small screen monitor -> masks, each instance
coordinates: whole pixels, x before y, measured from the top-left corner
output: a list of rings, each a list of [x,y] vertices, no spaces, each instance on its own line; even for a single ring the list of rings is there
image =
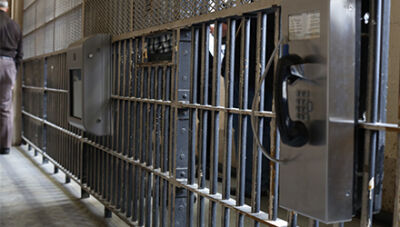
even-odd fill
[[[70,82],[71,88],[70,96],[71,94],[70,100],[72,100],[73,101],[69,104],[71,105],[70,111],[71,109],[71,116],[80,119],[82,119],[83,114],[82,111],[83,104],[82,106],[83,95],[82,92],[83,84],[82,80],[81,69],[71,69],[70,72]]]

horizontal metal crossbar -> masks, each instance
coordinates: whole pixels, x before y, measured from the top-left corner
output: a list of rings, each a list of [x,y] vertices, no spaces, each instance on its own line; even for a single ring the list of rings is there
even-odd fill
[[[22,136],[22,138],[25,142],[31,146],[44,157],[47,159],[67,176],[74,181],[85,191],[89,193],[94,197],[108,209],[111,211],[120,218],[126,223],[131,226],[137,226],[137,222],[132,222],[131,220],[121,213],[119,209],[112,205],[107,201],[103,199],[101,195],[99,195],[84,184],[82,184],[81,180],[74,175],[72,174],[65,168],[61,165],[45,152],[41,149],[37,147],[34,143],[24,136]]]
[[[42,87],[29,86],[23,85],[22,88],[27,89],[35,90],[44,91],[56,92],[63,93],[68,93],[68,91],[67,90],[59,89],[52,88]]]
[[[359,126],[364,129],[376,131],[380,131],[395,132],[400,133],[400,129],[399,125],[390,123],[379,123],[381,122],[374,123],[363,122],[359,123]]]
[[[157,32],[170,30],[179,28],[188,27],[192,25],[198,24],[215,20],[221,20],[224,18],[236,16],[239,17],[255,11],[264,10],[267,8],[277,7],[281,5],[282,0],[259,0],[259,1],[237,7],[230,8],[219,11],[190,18],[183,20],[176,21],[171,23],[154,26],[148,28],[127,33],[119,35],[113,36],[113,42],[124,40],[150,34]]]
[[[191,104],[184,102],[176,102],[160,100],[143,98],[130,97],[126,97],[114,95],[111,95],[113,99],[130,101],[135,102],[142,103],[146,103],[162,105],[166,105],[177,108],[184,108],[204,110],[211,111],[218,111],[233,114],[237,114],[250,116],[252,111],[250,110],[245,110],[237,108],[230,108],[219,106],[206,105],[196,104]],[[255,116],[262,117],[270,118],[274,118],[276,114],[270,111],[255,111]]]
[[[160,168],[154,169],[152,165],[149,165],[145,162],[141,162],[112,150],[103,146],[92,141],[87,138],[82,137],[58,126],[24,111],[22,111],[23,114],[33,119],[56,129],[65,134],[73,137],[80,140],[85,143],[92,146],[113,156],[128,163],[130,163],[156,175],[167,181],[175,186],[183,188],[195,193],[219,204],[225,207],[232,209],[261,223],[269,226],[278,227],[282,227],[287,226],[287,222],[283,220],[279,219],[275,220],[268,220],[268,214],[262,211],[255,213],[251,213],[251,207],[247,205],[240,206],[236,206],[236,200],[232,199],[226,200],[222,200],[222,195],[219,193],[211,194],[208,188],[200,189],[197,184],[191,185],[187,184],[187,180],[180,180],[170,175],[172,174],[167,171],[163,173]],[[24,140],[29,141],[25,137]]]

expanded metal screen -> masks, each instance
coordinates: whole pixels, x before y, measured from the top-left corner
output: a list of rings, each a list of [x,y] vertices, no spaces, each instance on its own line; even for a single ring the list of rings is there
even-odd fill
[[[130,0],[118,0],[114,1],[102,0],[85,0],[85,17],[84,21],[85,25],[85,36],[100,33],[109,33],[115,35],[135,31],[182,20],[197,16],[214,13],[229,8],[239,7],[244,4],[250,4],[258,1],[248,0],[211,0],[207,1],[195,0],[138,0],[134,1]]]
[[[239,7],[245,4],[249,4],[259,1],[243,0],[214,0],[206,1],[176,0],[172,1],[162,0],[141,0],[137,1],[127,0],[118,0],[114,1],[102,0],[24,0],[24,22],[23,26],[25,58],[28,58],[49,53],[67,48],[69,44],[84,37],[99,33],[106,33],[117,35],[174,22],[202,15],[212,14],[225,9]]]
[[[56,51],[67,48],[69,44],[81,39],[83,37],[82,30],[82,0],[62,0],[58,1],[54,0],[39,0],[29,1],[25,0],[23,31],[24,39],[23,37],[24,58],[27,59],[32,57],[50,53]]]
[[[113,1],[101,0],[85,0],[85,4],[84,11],[85,19],[84,17],[85,36],[87,36],[99,33],[118,34],[126,33],[132,31],[133,25],[133,6],[136,1],[128,0],[117,0]]]
[[[134,30],[138,30],[181,20],[193,17],[212,13],[229,8],[238,7],[244,4],[248,4],[258,1],[248,0],[211,0],[207,1],[197,0],[175,0],[171,1],[165,0],[156,0],[152,1],[140,0],[135,2],[134,11]]]

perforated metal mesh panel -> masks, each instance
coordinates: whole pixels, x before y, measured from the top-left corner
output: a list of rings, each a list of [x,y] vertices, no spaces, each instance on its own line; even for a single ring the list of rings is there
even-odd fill
[[[44,28],[44,34],[45,32],[44,39],[44,53],[49,53],[54,51],[54,22],[53,22],[49,24]]]
[[[68,36],[66,45],[68,45],[82,38],[82,10],[81,8],[77,8],[69,13],[66,17],[67,19],[67,34]]]
[[[55,0],[45,0],[45,21],[47,22],[53,19],[54,19],[55,13],[54,6],[55,8]]]
[[[138,0],[134,1],[128,0],[117,0],[113,1],[103,0],[85,0],[85,36],[98,33],[122,34],[128,32],[147,28],[201,15],[212,13],[228,8],[237,7],[244,4],[248,4],[257,1],[245,0],[212,0],[208,1],[194,0]]]
[[[44,54],[45,48],[45,29],[44,27],[38,30],[34,33],[35,37],[35,55],[40,55]]]
[[[258,1],[244,0],[211,0],[207,1],[197,0],[175,0],[171,1],[167,0],[157,0],[151,1],[143,0],[135,1],[134,10],[134,30],[138,30],[180,20],[192,17],[211,13],[228,8],[237,7],[244,4],[247,4]]]
[[[120,34],[128,32],[132,30],[132,12],[134,1],[130,0],[117,0],[113,1],[103,0],[85,0],[85,16],[84,20],[85,26],[85,37],[93,34],[100,33]]]
[[[67,38],[68,34],[67,31],[68,27],[67,18],[68,17],[64,16],[57,19],[56,18],[55,25],[55,47],[55,51],[60,50],[67,47]]]
[[[25,9],[31,5],[35,0],[24,0],[24,9]]]
[[[81,1],[83,0],[59,0],[55,1],[55,16],[57,17],[66,12],[67,12],[73,8],[83,2]]]
[[[23,33],[24,53],[24,59],[63,49],[68,47],[68,45],[82,38],[82,6],[82,0],[37,0],[35,1],[26,1],[24,2],[27,6],[24,11]]]
[[[29,58],[35,56],[35,34],[31,34],[27,36],[25,36],[23,41],[24,43],[23,48],[24,54],[24,58]]]
[[[39,0],[35,2],[36,6],[36,28],[37,28],[44,24],[46,19],[46,15],[45,10],[46,12],[46,7],[47,1],[45,0]]]
[[[130,0],[117,0],[113,1],[105,0],[85,0],[84,14],[86,18],[82,18],[82,7],[77,7],[82,4],[83,0],[31,0],[25,2],[23,34],[27,36],[31,33],[42,33],[35,35],[36,39],[25,37],[24,42],[28,47],[25,58],[63,49],[68,47],[68,45],[84,36],[100,33],[107,33],[116,35],[160,25],[192,17],[216,12],[227,8],[236,7],[253,2],[254,1],[234,0],[214,0],[210,1],[190,0],[155,0],[151,1],[143,0],[134,1]],[[40,50],[36,51],[29,46],[35,46],[36,42],[40,46]],[[84,34],[82,34],[82,19],[84,19]],[[53,37],[49,37],[51,34],[50,28],[54,28]],[[47,24],[53,20],[55,20],[54,25]],[[29,42],[35,42],[33,45]]]
[[[34,5],[32,5],[25,11],[23,17],[24,17],[23,22],[23,33],[24,35],[34,30],[36,25],[35,23],[36,17],[36,6]]]

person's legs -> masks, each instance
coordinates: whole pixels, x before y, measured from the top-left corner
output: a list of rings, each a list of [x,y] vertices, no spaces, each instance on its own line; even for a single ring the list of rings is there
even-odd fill
[[[13,122],[12,121],[12,89],[14,85],[15,81],[16,73],[16,68],[14,63],[12,59],[8,59],[0,58],[0,154],[8,154],[11,146]]]

